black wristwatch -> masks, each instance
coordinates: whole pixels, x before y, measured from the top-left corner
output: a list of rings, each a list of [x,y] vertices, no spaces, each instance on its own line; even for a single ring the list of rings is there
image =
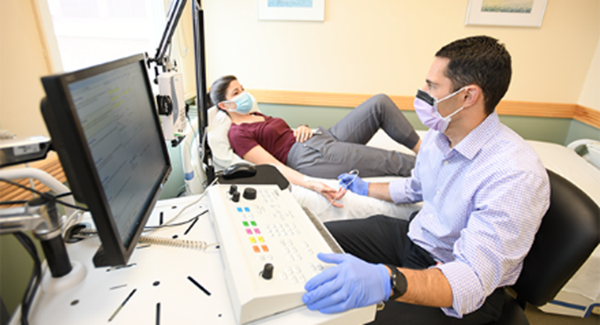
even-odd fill
[[[389,265],[385,265],[390,269],[392,273],[390,279],[392,292],[393,292],[392,296],[389,299],[389,301],[395,300],[405,294],[407,290],[407,282],[406,278],[403,273],[398,270],[395,266]]]

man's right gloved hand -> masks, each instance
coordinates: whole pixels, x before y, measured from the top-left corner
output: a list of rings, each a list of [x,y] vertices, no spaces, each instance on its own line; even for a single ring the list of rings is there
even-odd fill
[[[355,174],[344,173],[338,176],[339,184],[343,187],[359,195],[368,196],[369,182],[366,182],[359,177]]]

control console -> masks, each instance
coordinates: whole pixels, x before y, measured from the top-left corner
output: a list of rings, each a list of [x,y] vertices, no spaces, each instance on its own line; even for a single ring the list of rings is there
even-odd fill
[[[305,292],[304,285],[309,279],[331,265],[321,262],[317,257],[317,253],[343,252],[318,218],[304,211],[289,191],[283,190],[274,185],[216,185],[208,188],[208,196],[210,216],[217,235],[222,253],[226,281],[236,319],[241,324],[285,311],[303,305],[301,298]]]

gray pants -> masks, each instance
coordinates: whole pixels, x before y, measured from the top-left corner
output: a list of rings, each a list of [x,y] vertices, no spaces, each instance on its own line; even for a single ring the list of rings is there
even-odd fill
[[[328,130],[320,128],[322,134],[316,134],[310,139],[302,144],[298,142],[293,145],[288,155],[286,165],[306,175],[324,178],[336,178],[341,174],[357,168],[361,177],[388,176],[409,176],[415,164],[415,157],[411,155],[364,146],[381,127],[393,140],[412,149],[420,139],[414,129],[403,114],[387,95],[376,95],[354,109],[335,125]]]

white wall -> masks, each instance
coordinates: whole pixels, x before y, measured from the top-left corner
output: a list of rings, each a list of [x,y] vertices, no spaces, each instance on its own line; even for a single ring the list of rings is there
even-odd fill
[[[439,0],[417,1],[377,0],[372,1],[350,0],[326,0],[325,22],[289,22],[257,21],[257,1],[241,0],[203,0],[206,20],[207,64],[209,84],[221,75],[235,74],[248,89],[289,90],[370,94],[380,92],[396,95],[412,96],[422,84],[434,54],[441,46],[455,39],[473,35],[486,34],[500,39],[512,53],[514,72],[512,85],[506,97],[510,100],[578,104],[586,81],[586,88],[600,89],[600,81],[589,80],[591,64],[600,39],[600,0],[549,0],[541,28],[472,26],[464,25],[469,0]],[[586,101],[588,107],[600,110],[600,103]]]
[[[325,22],[269,22],[257,20],[256,0],[203,0],[206,28],[207,66],[209,83],[223,74],[237,74],[247,88],[271,90],[293,90],[369,94],[383,92],[393,95],[412,96],[421,85],[436,50],[452,40],[469,35],[486,34],[496,37],[506,44],[514,59],[514,79],[506,99],[539,102],[580,104],[600,111],[599,81],[600,0],[549,0],[542,28],[488,27],[463,26],[469,0],[438,0],[416,1],[380,0],[365,1],[353,0],[326,0]],[[45,55],[47,46],[37,25],[37,0],[1,0],[0,5],[0,127],[24,136],[47,134],[39,109],[39,101],[44,95],[39,78],[53,72],[52,63]],[[177,38],[179,49],[184,57],[180,64],[184,72],[187,95],[195,91],[191,13],[188,8],[183,16]]]
[[[13,0],[2,0],[0,4],[0,128],[6,129],[22,137],[37,135],[48,135],[40,111],[40,101],[44,95],[43,89],[39,78],[50,73],[49,63],[46,59],[44,46],[31,1]]]
[[[590,65],[587,76],[578,103],[583,106],[600,110],[600,42],[598,42],[593,59]]]

